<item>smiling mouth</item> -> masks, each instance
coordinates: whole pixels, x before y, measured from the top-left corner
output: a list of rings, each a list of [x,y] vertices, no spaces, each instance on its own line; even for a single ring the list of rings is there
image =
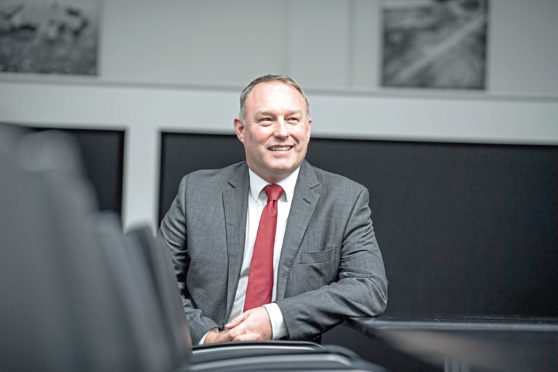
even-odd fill
[[[269,148],[272,151],[287,151],[293,148],[293,146],[273,146]]]

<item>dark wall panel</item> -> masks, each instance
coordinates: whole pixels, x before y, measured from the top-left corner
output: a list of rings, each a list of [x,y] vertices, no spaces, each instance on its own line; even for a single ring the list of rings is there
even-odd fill
[[[499,315],[558,316],[558,272],[556,264],[558,260],[558,147],[483,145],[366,141],[350,141],[314,139],[308,158],[313,164],[347,176],[367,186],[371,194],[371,206],[377,235],[384,257],[390,285],[389,314]]]
[[[171,133],[162,132],[161,137],[161,154],[159,200],[159,223],[169,208],[176,195],[182,177],[190,172],[201,169],[217,169],[245,159],[243,145],[232,135],[218,135]]]
[[[29,130],[41,131],[48,130],[56,130],[68,134],[75,142],[79,150],[85,174],[85,175],[92,184],[95,192],[100,210],[104,210],[113,211],[121,215],[122,209],[122,195],[124,160],[125,130],[111,130],[60,128],[52,127],[48,128],[44,127],[24,127],[18,126],[18,128]]]
[[[372,213],[378,240],[384,257],[389,283],[390,299],[387,314],[416,317],[468,315],[558,317],[558,238],[558,146],[531,146],[344,140],[312,138],[307,158],[313,165],[344,175],[365,185],[370,190]],[[195,169],[216,168],[244,159],[243,147],[234,136],[164,133],[162,139],[160,205],[160,219],[171,204],[182,176]]]
[[[121,215],[124,160],[124,151],[125,131],[113,130],[65,129],[64,131],[73,136],[77,142],[80,148],[86,174],[94,186],[99,204],[100,210],[109,210],[114,211]]]

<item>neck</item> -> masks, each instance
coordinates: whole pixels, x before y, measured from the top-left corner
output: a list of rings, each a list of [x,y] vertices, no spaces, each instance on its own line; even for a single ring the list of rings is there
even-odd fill
[[[263,174],[257,170],[253,169],[248,163],[248,167],[256,174],[265,181],[269,183],[270,184],[274,184],[280,182],[290,176],[293,172],[293,171],[287,173],[287,172],[283,173]]]

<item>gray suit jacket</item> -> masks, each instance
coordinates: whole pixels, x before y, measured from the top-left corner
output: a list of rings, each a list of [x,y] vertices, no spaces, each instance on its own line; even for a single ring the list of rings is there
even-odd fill
[[[364,187],[344,177],[315,168],[304,160],[300,170],[289,215],[278,269],[276,302],[281,310],[290,339],[307,339],[319,334],[350,317],[374,316],[383,312],[387,303],[387,284],[382,257],[375,238],[368,201],[368,192]],[[204,170],[190,173],[182,179],[177,196],[162,222],[158,236],[171,253],[194,343],[198,343],[206,332],[227,320],[231,311],[237,287],[244,251],[249,183],[248,167],[244,161],[219,170]]]

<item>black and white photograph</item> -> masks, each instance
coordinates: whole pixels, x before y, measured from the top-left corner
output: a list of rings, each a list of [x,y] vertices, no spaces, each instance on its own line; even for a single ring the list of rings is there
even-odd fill
[[[461,89],[481,90],[485,89],[487,54],[487,33],[489,0],[384,0],[382,5],[383,25],[383,41],[382,86],[387,87]]]
[[[0,72],[13,73],[42,74],[84,75],[97,75],[99,16],[100,0],[0,0]]]

